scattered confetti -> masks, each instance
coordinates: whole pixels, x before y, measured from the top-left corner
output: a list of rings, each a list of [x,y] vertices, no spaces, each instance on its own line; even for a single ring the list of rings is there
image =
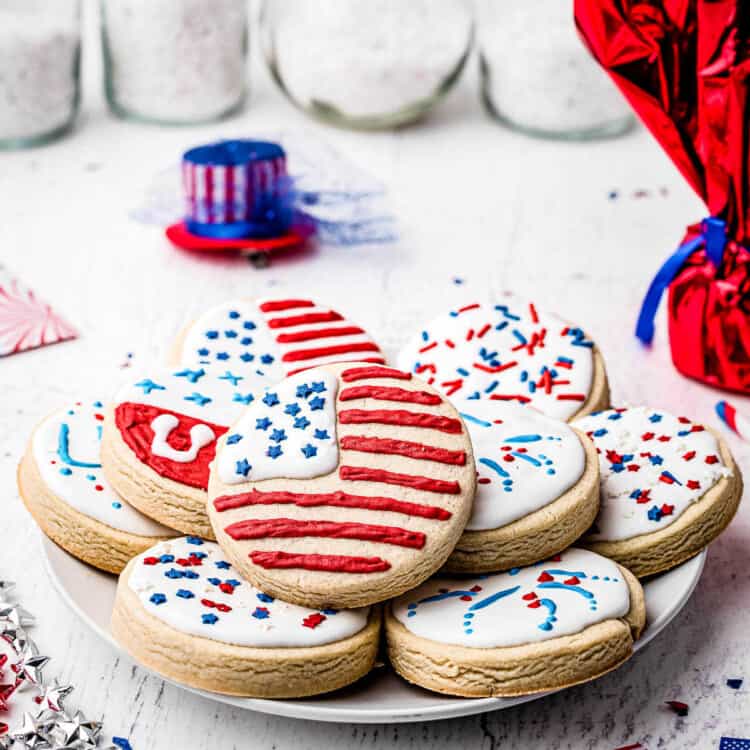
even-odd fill
[[[608,198],[610,201],[614,201],[618,199],[619,197],[619,191],[617,190],[611,190],[608,194]]]
[[[689,712],[689,707],[686,703],[679,701],[666,701],[666,705],[674,712],[681,717],[687,716]]]
[[[743,678],[731,678],[726,681],[727,686],[735,690],[739,690],[743,683]]]
[[[454,277],[452,280],[455,285],[461,285],[464,283],[464,279],[459,277]]]
[[[131,745],[129,741],[125,738],[115,736],[112,738],[112,742],[115,746],[121,750],[133,750]]]

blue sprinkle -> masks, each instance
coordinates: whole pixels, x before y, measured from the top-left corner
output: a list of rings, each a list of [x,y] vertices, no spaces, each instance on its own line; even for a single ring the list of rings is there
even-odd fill
[[[277,393],[267,392],[262,400],[264,404],[270,407],[277,405],[279,403],[279,399]]]
[[[200,577],[199,574],[194,571],[190,570],[187,570],[183,572],[183,577],[192,580],[198,579]]]
[[[179,579],[184,577],[187,571],[183,571],[172,568],[164,573],[165,577],[172,579]]]
[[[307,398],[313,390],[306,383],[299,385],[296,389],[296,397],[301,398]]]
[[[316,456],[317,452],[317,448],[309,443],[300,450],[307,459]]]
[[[88,474],[87,476],[86,474],[86,479],[90,481],[94,481],[96,480],[96,476],[92,474]]]
[[[256,607],[254,611],[251,614],[252,617],[259,619],[266,619],[270,616],[268,610],[264,608]]]
[[[256,596],[260,601],[266,603],[270,603],[274,601],[274,597],[264,593],[257,593]]]
[[[193,370],[186,368],[182,370],[173,374],[177,377],[185,377],[191,384],[196,382],[205,375],[205,371],[202,368],[197,370]]]
[[[201,348],[196,352],[200,355],[198,356],[204,357],[208,356],[210,352],[209,349],[205,348]]]
[[[203,624],[208,624],[212,625],[216,623],[219,618],[215,614],[209,613],[207,614],[203,614],[201,617]]]
[[[735,690],[739,690],[743,683],[743,678],[731,678],[726,681],[727,686]]]
[[[248,406],[254,399],[253,395],[248,393],[244,395],[238,392],[233,395],[233,402],[242,403]]]
[[[271,426],[272,422],[268,417],[265,417],[256,419],[256,425],[255,430],[267,430]]]
[[[225,582],[235,588],[241,585],[241,581],[234,579],[227,579]]]
[[[243,327],[247,330],[253,330],[256,328],[256,324],[252,321],[248,320],[243,323]]]
[[[314,434],[314,438],[322,440],[329,439],[330,435],[328,434],[327,430],[316,429]]]
[[[189,556],[194,558],[203,559],[207,557],[207,553],[201,552],[190,552]]]
[[[162,593],[155,593],[151,595],[149,601],[156,605],[160,605],[166,602],[167,600],[166,596]]]
[[[94,401],[93,404],[94,408],[102,408],[103,404],[99,401]]]
[[[263,354],[260,358],[262,363],[265,364],[269,364],[273,363],[274,359],[273,355],[267,354]]]
[[[332,616],[338,614],[338,610],[334,609],[323,609],[319,611],[323,614],[327,616]]]
[[[59,470],[60,475],[68,476],[72,474],[72,470],[68,467],[64,467]]]
[[[272,441],[276,442],[280,442],[287,439],[285,432],[285,430],[281,429],[274,429],[271,434],[269,438]]]
[[[230,311],[229,311],[228,315],[230,319],[237,319],[240,317],[240,313],[234,310]]]
[[[240,342],[243,346],[247,346],[253,343],[253,339],[250,337],[243,337]]]
[[[268,447],[266,455],[274,460],[284,454],[280,445],[273,445]]]
[[[321,393],[326,391],[325,383],[322,381],[315,381],[311,383],[310,390],[316,393]]]
[[[240,359],[244,362],[250,362],[254,360],[254,355],[250,353],[246,352],[244,352],[244,353],[240,355]]]
[[[174,562],[175,559],[174,555],[170,554],[162,554],[159,559],[161,563],[169,563]]]
[[[295,403],[291,403],[286,405],[284,411],[287,415],[296,416],[299,412],[301,410],[300,406]]]
[[[656,414],[652,414],[649,418],[649,421],[653,423],[657,423],[661,421],[662,419],[662,415],[655,413]]]
[[[309,400],[309,406],[310,410],[320,410],[324,408],[325,403],[325,399],[321,397],[317,396]]]
[[[129,741],[125,738],[116,736],[112,736],[112,743],[116,746],[122,750],[133,750],[132,746]]]
[[[226,561],[215,561],[215,564],[217,568],[224,570],[230,569],[231,568],[231,564]]]
[[[225,330],[224,333],[225,337],[230,338],[236,338],[238,334],[237,333],[236,331],[232,330]]]
[[[234,435],[230,435],[225,442],[229,445],[235,444],[242,440],[242,435],[238,434],[232,434]]]
[[[216,354],[216,359],[221,361],[225,361],[229,359],[229,354],[225,352],[220,352]]]
[[[210,330],[205,332],[205,336],[210,339],[214,339],[218,338],[219,334],[220,333],[216,330]]]
[[[185,539],[187,543],[192,545],[201,546],[204,544],[203,540],[199,537],[193,536],[189,536]]]
[[[190,591],[186,589],[178,589],[176,593],[176,597],[177,596],[184,599],[192,599],[195,595]]]
[[[599,428],[601,429],[598,429],[592,433],[594,437],[602,437],[608,434],[608,430],[604,428]]]
[[[252,468],[251,464],[244,457],[241,461],[236,461],[236,474],[243,476],[247,476]]]
[[[422,331],[421,336],[422,336],[422,340],[426,342],[429,340],[429,335],[427,331]]]
[[[310,422],[306,417],[302,416],[303,417],[297,417],[294,421],[294,427],[298,429],[306,429],[307,426],[309,426]]]
[[[458,373],[459,374],[465,377],[468,377],[469,373],[469,371],[464,368],[460,367],[456,369]]]
[[[119,502],[117,501],[115,501],[111,504],[114,509],[120,509],[122,508],[122,504]]]
[[[221,578],[212,577],[207,579],[209,583],[215,586],[218,586],[221,582]]]

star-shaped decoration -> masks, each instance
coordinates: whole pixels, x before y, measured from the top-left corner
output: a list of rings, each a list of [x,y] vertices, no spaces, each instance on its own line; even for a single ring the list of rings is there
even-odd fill
[[[236,338],[238,334],[235,330],[231,330],[226,330],[225,329],[224,334],[226,338]]]
[[[305,383],[300,385],[296,389],[296,396],[299,398],[307,398],[310,394],[312,392],[310,386]]]
[[[202,357],[204,357],[208,356],[210,352],[209,349],[205,348],[201,348],[197,350],[198,355]]]
[[[15,731],[10,734],[11,739],[21,744],[25,750],[33,750],[36,748],[49,747],[45,733],[36,718],[30,712],[24,712],[21,726]]]
[[[270,354],[266,353],[261,356],[260,359],[263,364],[270,364],[274,362],[274,357]]]
[[[321,393],[326,391],[325,383],[322,381],[318,381],[316,382],[312,382],[310,386],[311,391],[317,393]]]
[[[87,721],[81,712],[77,711],[74,716],[70,717],[63,713],[58,721],[50,728],[48,733],[53,747],[68,748],[78,748],[85,750],[96,748],[98,739],[102,726],[101,722]]]
[[[209,339],[217,339],[220,333],[216,330],[210,330],[205,332],[205,336]]]
[[[280,442],[287,439],[287,437],[284,429],[274,429],[269,437],[270,440],[276,442]]]
[[[292,416],[296,416],[301,410],[301,408],[297,403],[291,403],[286,405],[284,409],[284,413]]]
[[[226,352],[218,352],[216,355],[216,359],[221,361],[225,361],[229,359],[230,355]]]
[[[254,355],[250,353],[246,352],[245,352],[240,355],[240,359],[245,363],[250,362],[254,360]]]
[[[319,396],[317,396],[309,400],[309,408],[312,410],[323,410],[325,403],[325,399]]]
[[[177,377],[185,377],[191,384],[196,382],[205,375],[205,371],[201,368],[197,370],[192,370],[188,368],[185,368],[182,370],[173,374]]]
[[[219,376],[219,379],[224,380],[230,381],[233,386],[237,386],[240,380],[244,379],[243,376],[239,376],[232,374],[228,369],[223,376]]]
[[[13,625],[24,628],[35,623],[35,618],[31,613],[16,604],[0,608],[0,621],[11,623]]]
[[[248,393],[244,395],[238,392],[233,395],[233,402],[242,403],[248,406],[254,399],[253,395]]]
[[[267,454],[270,458],[275,459],[282,455],[283,453],[282,449],[280,445],[273,445],[268,447]]]
[[[327,430],[323,429],[316,429],[314,433],[314,438],[321,440],[329,439],[330,436]]]
[[[316,456],[318,449],[314,446],[309,443],[303,447],[301,451],[306,458],[311,458]]]
[[[253,330],[256,328],[256,324],[252,321],[248,320],[243,323],[243,327],[247,330]]]
[[[302,416],[303,417],[297,417],[294,421],[294,428],[301,429],[306,429],[307,426],[309,426],[310,422],[306,417]]]
[[[272,392],[268,391],[264,396],[262,400],[264,404],[270,407],[274,406],[279,404],[279,399],[277,393]]]
[[[64,710],[63,701],[74,689],[72,685],[61,685],[56,677],[52,684],[44,687],[38,699],[39,704],[46,708],[56,712],[60,712]]]
[[[241,461],[236,461],[236,472],[238,475],[247,476],[252,468],[251,464],[244,457]]]
[[[256,418],[256,430],[267,430],[271,426],[272,422],[268,417]]]
[[[144,394],[148,395],[154,390],[166,390],[165,387],[148,378],[142,380],[135,384],[136,387],[142,388]]]
[[[233,434],[229,436],[228,437],[226,441],[227,445],[232,445],[237,443],[241,441],[242,439],[242,435],[238,434]]]
[[[24,682],[20,686],[21,690],[26,685],[41,685],[43,681],[43,668],[49,661],[49,657],[36,654],[27,657],[22,653],[21,659],[15,668],[17,678]]]
[[[211,402],[212,399],[197,392],[193,392],[190,396],[185,396],[184,400],[193,402],[202,407]]]
[[[250,337],[245,337],[241,339],[240,343],[244,346],[248,346],[252,344],[254,340]]]

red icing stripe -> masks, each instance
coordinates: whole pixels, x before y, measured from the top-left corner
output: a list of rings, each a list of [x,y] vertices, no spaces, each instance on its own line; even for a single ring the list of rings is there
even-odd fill
[[[282,361],[287,362],[293,362],[302,361],[327,356],[357,352],[380,351],[378,346],[372,342],[361,342],[359,343],[353,343],[327,346],[311,349],[297,350],[283,354]]]
[[[267,569],[289,569],[296,568],[314,571],[349,573],[371,573],[387,571],[391,566],[388,562],[379,557],[364,557],[341,555],[295,554],[278,551],[252,551],[249,556],[253,563]]]
[[[348,409],[339,412],[339,420],[341,424],[364,424],[373,423],[402,426],[411,426],[420,428],[433,429],[452,434],[462,434],[462,425],[460,420],[443,416],[403,410],[370,410]]]
[[[582,402],[586,400],[586,394],[558,394],[556,398],[559,400],[566,400]]]
[[[412,378],[411,374],[394,369],[385,367],[362,367],[345,370],[341,374],[341,379],[348,382],[372,378],[388,378],[404,380],[409,380]]]
[[[316,537],[357,540],[381,543],[417,549],[423,549],[426,539],[425,534],[404,529],[399,527],[352,522],[339,522],[316,520],[305,521],[287,518],[275,518],[271,519],[255,519],[240,521],[226,527],[225,532],[236,541],[254,539]]]
[[[280,333],[275,340],[279,343],[292,343],[324,338],[335,337],[349,335],[364,334],[365,332],[362,328],[355,326],[345,326],[347,327],[314,329],[290,333]]]
[[[438,405],[442,403],[442,399],[439,395],[423,391],[413,391],[396,387],[372,386],[363,385],[349,387],[342,391],[339,397],[341,401],[353,400],[363,398],[411,403],[427,405]]]
[[[460,494],[460,485],[455,481],[447,481],[416,475],[411,475],[366,467],[340,466],[339,471],[340,479],[354,481],[369,481],[401,486],[424,491],[448,494]]]
[[[273,312],[284,311],[289,309],[314,307],[315,305],[313,301],[300,299],[286,299],[282,300],[275,300],[267,301],[259,305],[260,312]]]
[[[177,462],[170,459],[152,454],[151,447],[155,435],[150,424],[161,414],[170,414],[178,418],[179,424],[167,437],[168,444],[177,450],[186,450],[191,444],[190,429],[197,424],[205,424],[211,428],[217,438],[224,434],[228,428],[158,407],[144,404],[125,402],[115,408],[115,424],[122,438],[141,463],[148,466],[161,476],[181,484],[204,490],[208,488],[209,466],[215,455],[216,440],[199,450],[195,461],[187,463]]]
[[[371,453],[396,455],[448,464],[464,466],[466,462],[466,453],[462,451],[453,451],[409,441],[382,438],[358,436],[345,436],[340,439],[340,447],[345,450],[350,450]]]
[[[342,316],[338,313],[334,311],[316,313],[308,313],[282,318],[274,318],[268,321],[268,326],[273,329],[290,327],[299,325],[316,323],[321,322],[331,322],[343,320]]]
[[[339,491],[330,493],[295,493],[283,491],[274,491],[264,492],[254,489],[249,492],[232,495],[222,496],[214,500],[214,507],[218,512],[256,505],[293,504],[298,507],[341,507],[394,512],[406,515],[441,520],[446,520],[453,516],[450,512],[436,506],[400,501],[389,497],[353,495]]]

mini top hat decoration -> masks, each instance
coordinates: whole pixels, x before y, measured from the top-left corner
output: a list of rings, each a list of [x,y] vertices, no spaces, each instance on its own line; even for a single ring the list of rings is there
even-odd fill
[[[186,205],[186,218],[166,228],[166,235],[173,244],[183,249],[204,251],[236,250],[253,257],[303,243],[311,232],[306,223],[295,211],[292,182],[287,173],[285,150],[274,142],[247,140],[226,140],[193,148],[184,153],[182,163],[182,179]]]

